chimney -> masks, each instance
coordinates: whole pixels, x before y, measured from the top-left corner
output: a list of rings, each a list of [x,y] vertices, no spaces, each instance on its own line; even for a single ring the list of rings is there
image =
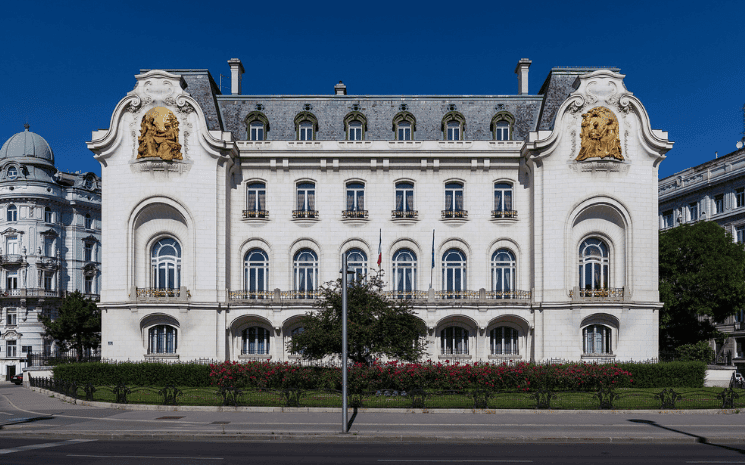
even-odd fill
[[[347,91],[345,86],[342,81],[338,81],[340,82],[334,86],[335,94],[336,95],[347,95]]]
[[[526,58],[521,58],[518,63],[516,67],[515,72],[518,76],[518,95],[524,95],[529,93],[528,86],[528,71],[532,61]]]
[[[236,58],[231,58],[233,59],[227,60],[231,70],[231,93],[234,95],[240,95],[242,92],[242,75],[245,71],[240,59]]]

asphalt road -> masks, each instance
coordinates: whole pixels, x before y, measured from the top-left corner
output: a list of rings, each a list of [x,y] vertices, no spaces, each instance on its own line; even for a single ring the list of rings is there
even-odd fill
[[[681,464],[726,464],[745,463],[745,448],[741,445],[719,445],[581,444],[463,444],[411,443],[387,444],[383,443],[323,444],[262,442],[235,443],[231,442],[90,441],[82,440],[52,441],[0,438],[0,464],[74,464],[78,465],[99,464],[115,465],[126,464],[221,464],[271,464],[275,465],[336,464],[414,465],[419,464],[508,464],[512,463],[553,464],[652,464],[656,465]]]

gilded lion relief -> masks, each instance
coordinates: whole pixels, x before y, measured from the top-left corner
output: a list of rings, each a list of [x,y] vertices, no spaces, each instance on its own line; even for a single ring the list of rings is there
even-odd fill
[[[140,136],[138,138],[139,145],[137,158],[159,158],[166,161],[179,160],[183,159],[181,152],[182,146],[178,143],[179,125],[177,117],[169,110],[163,107],[155,107],[146,113],[143,117],[141,124]]]
[[[604,107],[595,107],[586,113],[582,114],[583,120],[581,124],[581,148],[576,161],[581,161],[593,158],[612,158],[618,160],[623,161],[619,136],[619,127],[618,122],[613,112]]]

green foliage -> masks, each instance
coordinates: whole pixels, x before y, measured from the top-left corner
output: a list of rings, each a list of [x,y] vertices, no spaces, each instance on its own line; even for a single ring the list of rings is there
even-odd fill
[[[76,364],[60,365],[53,368],[53,378],[74,381],[81,385],[89,383],[96,385],[104,385],[111,386],[121,384],[129,386],[164,386],[169,384],[177,386],[194,387],[206,387],[211,385],[209,365],[190,363],[168,363],[133,362],[109,363],[94,362]]]
[[[425,342],[421,337],[424,333],[423,322],[416,316],[407,301],[393,301],[388,299],[381,293],[383,282],[379,275],[369,275],[366,279],[351,282],[347,290],[348,313],[347,331],[348,335],[348,358],[357,363],[369,363],[373,357],[380,357],[384,355],[390,358],[408,361],[417,361],[425,352]],[[321,359],[331,355],[339,356],[342,351],[342,294],[341,279],[327,284],[321,288],[322,297],[316,304],[316,309],[303,317],[303,332],[294,336],[287,346],[290,351],[302,354],[305,359]]]
[[[53,320],[43,315],[39,317],[45,327],[45,336],[53,338],[58,347],[63,351],[75,349],[79,358],[83,355],[85,349],[95,349],[100,345],[101,335],[101,316],[96,304],[78,291],[75,291],[64,298],[57,317]]]
[[[741,244],[734,243],[730,234],[714,222],[704,221],[691,225],[682,225],[660,233],[659,248],[659,283],[660,298],[664,305],[660,314],[660,347],[669,350],[675,347],[708,339],[714,335],[715,330],[708,318],[698,318],[706,315],[718,323],[743,308],[745,300],[745,250]]]
[[[706,368],[706,363],[697,361],[683,362],[676,361],[653,364],[636,363],[619,363],[617,366],[632,373],[634,382],[632,387],[639,388],[664,388],[668,387],[683,388],[702,388],[703,386]]]
[[[715,353],[708,343],[707,341],[700,341],[695,344],[688,344],[679,346],[676,348],[676,352],[680,361],[700,361],[708,364],[714,359]]]

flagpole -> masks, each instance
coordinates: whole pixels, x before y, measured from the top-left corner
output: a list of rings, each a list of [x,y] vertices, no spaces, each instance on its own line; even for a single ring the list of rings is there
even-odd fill
[[[435,254],[435,231],[433,228],[432,252],[431,266],[430,275],[430,284],[429,288],[432,289],[433,275],[433,274],[435,259],[434,252]]]

